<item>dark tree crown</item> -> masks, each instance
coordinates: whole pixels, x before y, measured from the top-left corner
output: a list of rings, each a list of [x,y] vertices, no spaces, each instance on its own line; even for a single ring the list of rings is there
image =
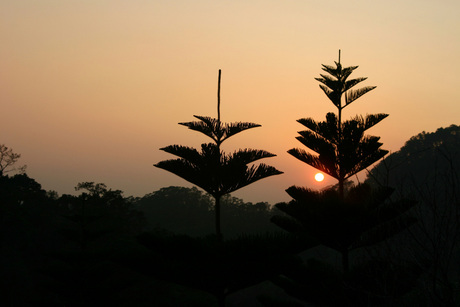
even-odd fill
[[[245,130],[262,126],[258,124],[245,122],[223,123],[218,119],[210,117],[201,116],[193,115],[201,121],[197,121],[182,123],[178,123],[181,125],[187,126],[189,129],[201,132],[202,133],[213,139],[216,144],[221,144],[225,140],[234,135]]]
[[[177,145],[173,145],[160,149],[181,158],[158,162],[155,166],[169,171],[190,182],[200,187],[215,197],[219,197],[225,194],[230,193],[261,179],[274,175],[283,173],[270,165],[263,164],[247,166],[248,164],[260,159],[276,156],[273,154],[263,150],[245,149],[241,149],[229,154],[222,153],[216,144],[212,143],[202,144],[201,151],[188,147]]]
[[[388,151],[379,148],[383,145],[379,141],[379,137],[365,135],[364,132],[388,116],[388,114],[377,114],[364,116],[357,116],[342,123],[340,131],[338,128],[338,117],[333,113],[327,113],[325,122],[317,122],[310,118],[305,118],[297,121],[302,124],[310,130],[299,131],[300,136],[296,138],[306,147],[318,154],[317,156],[302,149],[295,148],[287,151],[292,155],[298,159],[335,178],[339,180],[341,178],[346,179],[366,168],[387,154]]]
[[[354,86],[367,79],[367,77],[362,77],[350,80],[347,80],[353,71],[358,68],[358,66],[354,66],[343,68],[340,63],[335,62],[336,67],[324,64],[322,69],[330,75],[320,74],[322,78],[314,78],[318,81],[321,82],[320,87],[331,101],[337,108],[341,109],[350,104],[361,96],[377,87],[375,86],[369,86],[358,89],[352,89]],[[342,103],[341,99],[343,94],[345,94],[345,103],[342,107]]]
[[[401,214],[407,211],[414,206],[416,202],[403,200],[398,202],[385,203],[386,199],[392,194],[393,189],[386,187],[382,187],[378,189],[372,189],[370,185],[360,184],[350,188],[343,200],[336,189],[329,189],[322,191],[316,191],[306,188],[294,186],[287,189],[287,193],[294,199],[288,203],[280,203],[275,206],[288,216],[275,216],[271,221],[289,232],[306,234],[310,237],[317,238],[318,242],[339,251],[348,250],[377,243],[401,231],[414,222],[414,219],[408,216],[401,218]]]
[[[288,150],[289,154],[338,180],[342,191],[344,181],[359,172],[368,167],[386,155],[388,151],[381,149],[382,144],[379,137],[365,135],[364,132],[372,127],[389,115],[384,113],[362,116],[358,115],[346,121],[342,121],[342,110],[351,103],[376,87],[370,86],[354,89],[356,85],[367,79],[366,77],[348,79],[352,73],[358,66],[343,67],[339,62],[335,62],[335,66],[327,65],[322,65],[322,69],[328,74],[320,74],[320,78],[314,78],[322,84],[318,85],[338,110],[338,114],[328,113],[325,121],[318,122],[311,118],[302,118],[297,121],[309,129],[297,132],[301,135],[295,138],[314,153],[308,152],[303,149],[295,148]]]

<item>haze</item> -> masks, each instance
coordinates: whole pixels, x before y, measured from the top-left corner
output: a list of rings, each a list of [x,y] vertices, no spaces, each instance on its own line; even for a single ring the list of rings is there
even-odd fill
[[[284,190],[292,184],[319,188],[336,183],[330,177],[319,183],[314,180],[315,170],[285,153],[289,148],[303,146],[294,139],[303,127],[295,121],[306,116],[322,121],[327,113],[335,110],[314,79],[322,73],[321,64],[331,64],[338,59],[338,49],[342,50],[341,62],[344,66],[359,65],[352,77],[369,77],[362,85],[377,85],[376,89],[345,109],[344,118],[367,113],[390,113],[389,117],[368,132],[380,136],[386,150],[397,151],[412,135],[459,123],[460,113],[459,71],[460,37],[460,1],[199,1],[108,1],[40,1],[25,0],[0,2],[0,141],[22,155],[20,163],[28,165],[27,173],[47,190],[55,190],[60,194],[71,193],[78,182],[87,181],[102,182],[112,189],[121,189],[125,195],[140,196],[170,185],[193,186],[180,178],[152,165],[157,162],[174,157],[158,149],[173,144],[197,147],[209,139],[176,123],[194,120],[193,115],[216,116],[218,69],[222,69],[221,110],[222,121],[253,121],[263,126],[240,134],[224,143],[224,151],[247,147],[270,151],[278,156],[262,161],[282,170],[285,174],[262,180],[233,194],[247,201],[267,201],[273,203],[290,199]]]

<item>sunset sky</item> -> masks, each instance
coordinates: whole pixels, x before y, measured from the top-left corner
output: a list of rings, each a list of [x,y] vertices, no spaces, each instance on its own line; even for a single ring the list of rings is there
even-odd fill
[[[176,123],[194,120],[193,115],[216,116],[218,70],[222,68],[221,111],[222,121],[250,121],[263,126],[242,133],[225,142],[222,149],[229,151],[244,148],[264,149],[278,156],[260,161],[278,167],[284,174],[262,180],[232,194],[247,201],[267,201],[271,203],[290,200],[284,190],[292,185],[321,188],[336,182],[328,177],[321,183],[314,181],[315,170],[286,153],[290,148],[303,146],[294,138],[303,127],[295,121],[306,116],[323,121],[326,113],[336,110],[313,79],[323,72],[320,64],[331,64],[338,59],[338,49],[342,50],[341,61],[344,66],[360,65],[351,77],[368,77],[362,86],[373,85],[378,87],[343,110],[345,119],[357,114],[390,113],[389,117],[370,130],[369,134],[381,136],[384,150],[398,151],[410,137],[423,131],[432,132],[438,128],[460,123],[460,0],[367,1],[249,0],[129,0],[0,0],[0,142],[22,155],[21,163],[28,166],[27,173],[47,190],[56,190],[59,194],[73,193],[78,181],[104,182],[110,188],[123,190],[125,196],[140,196],[171,185],[193,186],[180,178],[152,165],[173,157],[158,148],[174,144],[198,147],[209,139]]]

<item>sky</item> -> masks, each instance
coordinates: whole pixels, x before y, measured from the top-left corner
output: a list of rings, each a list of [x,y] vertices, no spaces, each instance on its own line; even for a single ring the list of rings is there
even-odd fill
[[[295,121],[308,116],[318,121],[325,120],[325,114],[336,110],[313,79],[322,73],[321,64],[334,64],[340,48],[342,66],[360,65],[351,77],[369,77],[361,86],[378,86],[343,110],[344,120],[359,114],[387,113],[391,115],[367,132],[381,137],[384,150],[398,151],[409,138],[423,131],[429,132],[460,122],[460,60],[460,2],[455,0],[357,1],[259,0],[129,0],[0,0],[0,142],[22,155],[20,164],[27,164],[27,174],[36,180],[47,190],[54,190],[60,194],[72,194],[77,183],[87,181],[106,183],[109,188],[123,190],[125,196],[141,196],[167,186],[193,186],[184,180],[152,165],[160,161],[176,157],[158,150],[168,145],[177,144],[199,148],[200,144],[210,141],[206,136],[177,124],[194,120],[193,115],[217,117],[217,70],[222,69],[221,94],[221,119],[226,122],[241,121],[263,125],[238,134],[225,142],[223,148],[227,153],[242,148],[264,149],[278,156],[259,161],[276,167],[285,173],[264,179],[231,194],[246,201],[275,203],[290,200],[284,189],[294,185],[320,189],[337,182],[328,176],[321,184],[314,181],[315,169],[289,155],[286,150],[305,147],[294,138],[305,128]]]

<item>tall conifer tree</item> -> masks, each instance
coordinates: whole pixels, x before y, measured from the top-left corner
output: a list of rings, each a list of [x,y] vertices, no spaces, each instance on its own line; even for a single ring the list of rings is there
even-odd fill
[[[359,66],[352,66],[343,68],[340,62],[340,50],[339,53],[339,61],[335,63],[335,67],[330,65],[322,65],[324,71],[328,74],[320,74],[321,78],[314,78],[321,83],[320,87],[332,103],[337,109],[337,113],[327,113],[325,122],[317,122],[311,118],[302,118],[297,121],[310,130],[300,131],[297,139],[304,145],[319,155],[312,154],[302,149],[295,148],[287,151],[298,159],[337,179],[340,198],[344,197],[344,181],[372,164],[387,154],[387,150],[380,149],[382,143],[379,142],[380,137],[364,135],[364,132],[372,127],[389,115],[384,113],[362,116],[357,116],[349,120],[342,121],[342,110],[356,100],[377,87],[369,86],[353,89],[357,85],[368,78],[362,77],[354,79],[348,79],[351,74]]]
[[[221,122],[220,111],[220,90],[221,70],[219,70],[218,85],[218,91],[217,118],[194,115],[199,121],[179,123],[191,129],[202,133],[211,138],[214,142],[201,144],[201,152],[194,148],[178,145],[172,145],[160,149],[179,157],[179,159],[161,161],[153,166],[167,170],[196,185],[212,195],[215,200],[215,220],[216,234],[219,240],[222,240],[220,221],[220,200],[223,195],[230,193],[261,179],[283,173],[271,166],[262,163],[257,165],[247,165],[262,158],[272,157],[276,155],[263,150],[240,149],[228,154],[221,151],[221,144],[229,138],[245,130],[262,126],[254,123],[242,122],[225,123]]]
[[[273,222],[288,231],[305,234],[316,239],[318,243],[332,248],[341,253],[344,272],[349,271],[349,250],[376,243],[405,228],[409,223],[397,223],[389,227],[389,223],[413,206],[413,202],[404,202],[389,204],[384,202],[394,190],[385,186],[373,191],[368,185],[360,184],[345,191],[345,181],[383,157],[389,151],[381,149],[380,137],[365,135],[366,131],[388,116],[382,113],[364,116],[358,115],[348,120],[342,120],[342,110],[362,96],[376,87],[370,86],[354,89],[356,85],[367,79],[363,77],[349,80],[350,75],[359,66],[342,67],[339,50],[339,60],[334,66],[324,64],[322,68],[326,73],[315,79],[321,83],[320,87],[337,109],[337,113],[328,113],[324,122],[318,122],[311,118],[302,118],[297,121],[309,129],[299,132],[298,140],[314,153],[296,147],[288,151],[291,155],[338,180],[337,188],[331,188],[321,191],[296,186],[292,186],[285,191],[294,199],[288,203],[280,203],[275,206],[289,216],[276,216],[272,218]],[[368,232],[380,227],[381,232]]]

